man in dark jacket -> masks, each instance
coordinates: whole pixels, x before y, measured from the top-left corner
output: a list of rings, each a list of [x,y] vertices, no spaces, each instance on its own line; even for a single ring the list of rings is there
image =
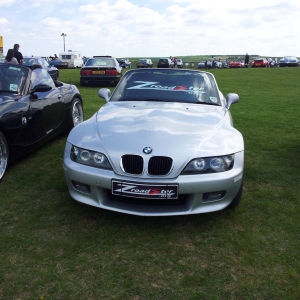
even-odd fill
[[[246,53],[245,58],[245,66],[248,66],[249,62],[249,57],[248,53]]]
[[[23,56],[21,52],[19,52],[20,45],[18,44],[14,44],[14,56],[17,60],[20,65],[23,64]]]

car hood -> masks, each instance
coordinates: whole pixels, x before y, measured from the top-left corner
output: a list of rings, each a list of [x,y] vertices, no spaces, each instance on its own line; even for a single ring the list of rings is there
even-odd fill
[[[1,106],[9,102],[13,102],[20,98],[21,97],[17,94],[10,93],[6,92],[0,92],[0,106]]]
[[[145,156],[142,151],[144,147],[151,147],[153,151],[150,156],[169,156],[179,163],[184,165],[194,158],[223,155],[239,152],[244,150],[243,136],[231,125],[231,116],[228,110],[220,106],[214,106],[198,104],[139,102],[110,102],[102,107],[92,118],[80,124],[73,129],[67,140],[74,145],[86,149],[102,152],[106,154],[112,164],[115,171],[122,173],[119,165],[121,156],[125,154],[134,154]]]

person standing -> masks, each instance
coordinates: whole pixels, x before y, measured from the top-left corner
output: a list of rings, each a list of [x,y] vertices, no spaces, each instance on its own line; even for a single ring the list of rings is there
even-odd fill
[[[23,56],[21,52],[19,52],[20,45],[19,44],[15,44],[14,47],[14,57],[17,59],[18,63],[18,64],[22,65],[23,63]]]
[[[244,60],[245,66],[246,67],[248,67],[250,57],[249,56],[247,52],[245,56],[245,62]]]
[[[211,66],[214,70],[216,67],[216,63],[217,61],[215,57],[213,55],[212,58],[212,65]]]
[[[173,59],[174,64],[174,68],[177,68],[177,57],[174,57],[174,61]]]
[[[18,64],[18,62],[16,58],[14,56],[14,49],[9,49],[5,58],[4,63]]]

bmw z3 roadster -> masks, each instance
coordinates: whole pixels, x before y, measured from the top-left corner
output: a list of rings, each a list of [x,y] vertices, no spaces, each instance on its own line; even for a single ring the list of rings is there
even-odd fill
[[[244,141],[241,133],[233,127],[233,122],[229,109],[231,105],[239,101],[238,94],[230,93],[225,98],[220,91],[214,77],[211,73],[195,70],[173,69],[135,69],[126,72],[112,94],[109,89],[101,88],[97,94],[107,102],[91,118],[72,129],[67,140],[64,155],[64,174],[71,197],[77,201],[100,208],[130,214],[146,216],[166,216],[205,213],[221,210],[227,207],[234,208],[239,204],[242,195],[244,159]]]

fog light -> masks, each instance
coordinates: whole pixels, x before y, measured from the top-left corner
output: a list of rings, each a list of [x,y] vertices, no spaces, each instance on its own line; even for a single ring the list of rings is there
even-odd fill
[[[73,181],[72,180],[72,184],[74,188],[75,189],[80,192],[88,194],[91,194],[91,189],[89,185]]]
[[[208,202],[217,201],[223,199],[226,193],[226,191],[218,191],[216,192],[204,193],[202,199],[203,202]]]

